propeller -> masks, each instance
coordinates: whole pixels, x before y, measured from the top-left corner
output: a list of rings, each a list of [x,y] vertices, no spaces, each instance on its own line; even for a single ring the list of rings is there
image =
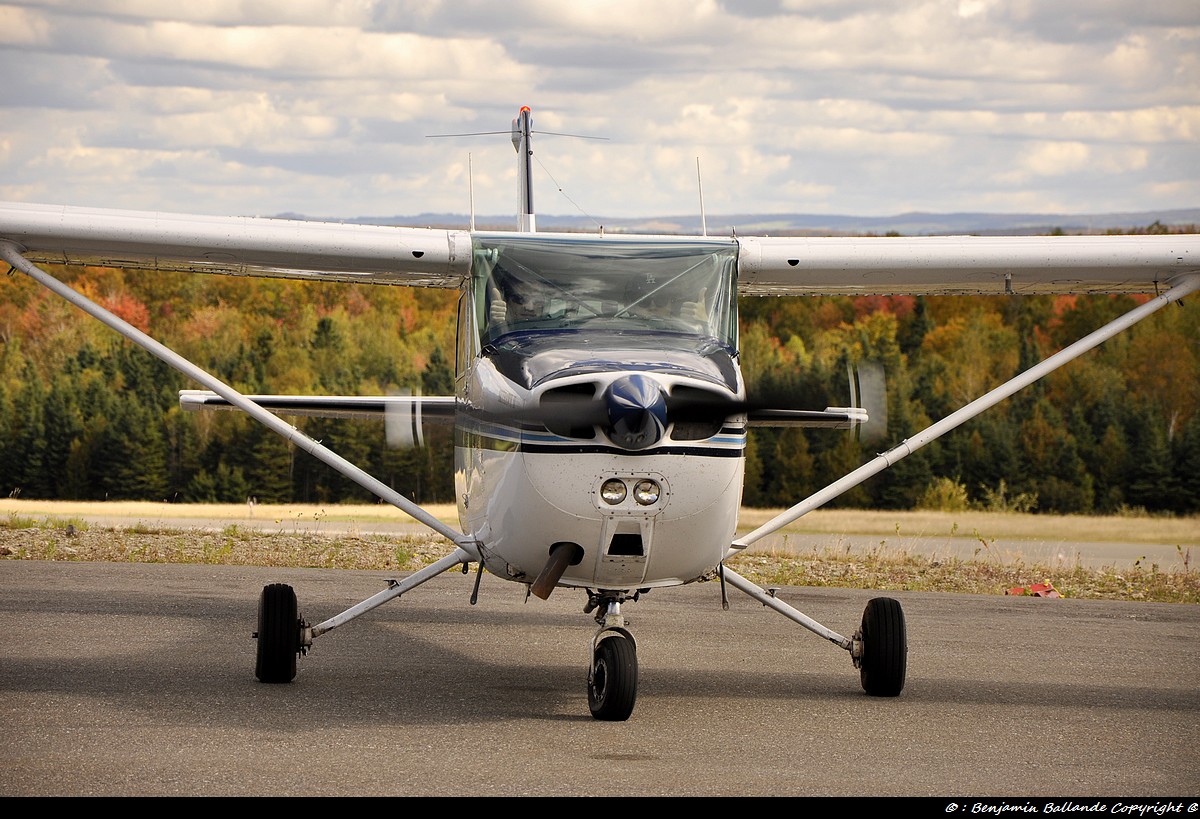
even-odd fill
[[[648,375],[633,373],[616,378],[598,395],[593,394],[591,385],[574,385],[546,391],[537,406],[493,412],[475,412],[477,417],[502,423],[531,423],[544,425],[551,431],[566,437],[587,438],[592,436],[594,427],[603,427],[611,440],[620,447],[631,450],[645,449],[662,439],[672,415],[668,397],[657,380]]]
[[[674,423],[674,437],[689,440],[703,440],[716,434],[728,418],[745,414],[752,424],[780,426],[843,427],[854,413],[848,408],[796,409],[794,397],[787,402],[770,398],[738,399],[718,391],[682,385],[668,393],[654,376],[635,372],[615,379],[597,395],[590,384],[571,385],[545,392],[536,407],[476,413],[478,417],[503,423],[541,424],[554,433],[573,438],[592,438],[595,427],[600,427],[614,444],[634,452],[654,445],[664,437],[668,426]],[[869,420],[856,426],[861,441],[875,441],[886,432],[887,417],[884,369],[878,362],[864,362],[856,367],[848,366],[851,407],[865,409]],[[810,407],[826,406],[824,398],[807,401]]]

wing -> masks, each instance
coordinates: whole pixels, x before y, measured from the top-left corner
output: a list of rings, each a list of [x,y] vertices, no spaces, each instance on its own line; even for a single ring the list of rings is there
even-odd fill
[[[1153,293],[1166,288],[1175,277],[1200,270],[1200,236],[1193,234],[1164,235],[891,237],[739,238],[739,291],[751,295],[861,295],[874,294],[987,295],[1057,293]]]
[[[221,217],[0,202],[0,237],[17,245],[25,259],[36,262],[290,278],[457,288],[470,267],[471,245],[469,232],[251,217]]]
[[[0,237],[17,245],[25,259],[39,262],[438,287],[457,287],[470,270],[471,232],[253,217],[222,217],[0,202]],[[999,294],[1155,292],[1181,274],[1200,270],[1200,235],[1176,234],[1147,236],[739,237],[739,291],[748,295]]]

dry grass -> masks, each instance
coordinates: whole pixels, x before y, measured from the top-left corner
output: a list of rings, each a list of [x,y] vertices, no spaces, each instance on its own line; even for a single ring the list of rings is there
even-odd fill
[[[1191,566],[1191,546],[1200,530],[1195,519],[1149,518],[1061,518],[1021,515],[860,512],[851,510],[817,511],[786,530],[801,533],[945,536],[968,527],[998,536],[1054,538],[1056,532],[1070,540],[1180,543],[1177,565],[1091,568],[992,559],[987,554],[966,559],[927,556],[893,548],[875,548],[861,552],[756,550],[734,556],[727,564],[760,586],[828,586],[900,591],[935,591],[1003,595],[1010,589],[1048,582],[1064,597],[1200,604],[1200,573]],[[0,559],[187,563],[413,571],[450,552],[450,542],[432,533],[387,535],[320,532],[321,521],[411,522],[407,515],[389,506],[335,507],[193,507],[165,504],[52,504],[0,501]],[[231,520],[222,531],[205,531],[162,522],[186,517]],[[747,532],[771,516],[771,511],[746,510],[741,529]],[[432,514],[453,524],[457,520],[453,506],[431,507]],[[96,518],[124,517],[128,524],[108,527],[87,522]],[[265,532],[238,521],[272,522],[275,530]]]
[[[788,533],[930,536],[967,535],[977,531],[991,538],[1024,538],[1054,541],[1118,541],[1134,543],[1180,543],[1200,546],[1200,518],[1139,515],[1085,517],[972,511],[950,513],[929,511],[904,512],[843,509],[817,509],[781,530]],[[313,528],[311,523],[349,521],[366,524],[413,522],[406,512],[384,503],[352,505],[176,504],[161,502],[37,501],[0,498],[0,519],[14,515],[21,518],[79,518],[85,520],[107,517],[123,518],[153,528],[157,521],[180,518],[215,519],[230,521],[275,521],[281,531]],[[778,514],[780,509],[742,509],[739,520],[739,533],[749,532]],[[424,507],[437,518],[457,527],[457,509],[451,504],[435,504]]]
[[[1200,545],[1200,518],[1139,515],[1101,516],[1054,515],[1007,512],[966,511],[962,512],[912,511],[906,512],[842,509],[812,511],[789,526],[785,531],[799,533],[845,533],[916,536],[948,536],[981,533],[990,538],[1008,538],[1082,542],[1172,543]],[[748,531],[761,525],[782,511],[778,509],[746,509],[741,512],[739,529]]]

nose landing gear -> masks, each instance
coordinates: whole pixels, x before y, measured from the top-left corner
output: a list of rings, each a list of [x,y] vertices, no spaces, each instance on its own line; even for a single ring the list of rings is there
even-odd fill
[[[607,593],[600,596],[591,595],[586,612],[603,605],[596,618],[601,627],[593,641],[593,655],[588,677],[588,697],[590,710],[595,719],[605,721],[625,721],[631,716],[636,700],[638,670],[635,642],[620,611],[622,595]]]

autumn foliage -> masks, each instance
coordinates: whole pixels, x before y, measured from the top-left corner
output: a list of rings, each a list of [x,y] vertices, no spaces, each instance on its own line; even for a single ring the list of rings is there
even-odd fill
[[[0,278],[0,491],[29,498],[313,502],[370,501],[362,489],[238,413],[185,413],[178,408],[178,390],[196,385],[22,275]],[[1200,299],[1165,309],[834,502],[838,504],[907,509],[931,502],[1068,513],[1116,512],[1130,508],[1194,515],[1200,506]],[[881,361],[887,374],[888,431],[883,443],[866,444],[841,431],[755,429],[750,436],[744,503],[753,506],[789,505],[1139,303],[1134,297],[912,297],[744,298],[740,304],[742,361],[750,393],[809,409],[844,405],[849,401],[847,367],[864,360]],[[399,389],[445,394],[453,391],[455,292],[83,268],[49,268],[65,282],[245,393],[373,393]],[[447,428],[427,428],[425,448],[389,450],[379,423],[305,418],[288,420],[406,495],[423,502],[453,501],[451,436]]]

